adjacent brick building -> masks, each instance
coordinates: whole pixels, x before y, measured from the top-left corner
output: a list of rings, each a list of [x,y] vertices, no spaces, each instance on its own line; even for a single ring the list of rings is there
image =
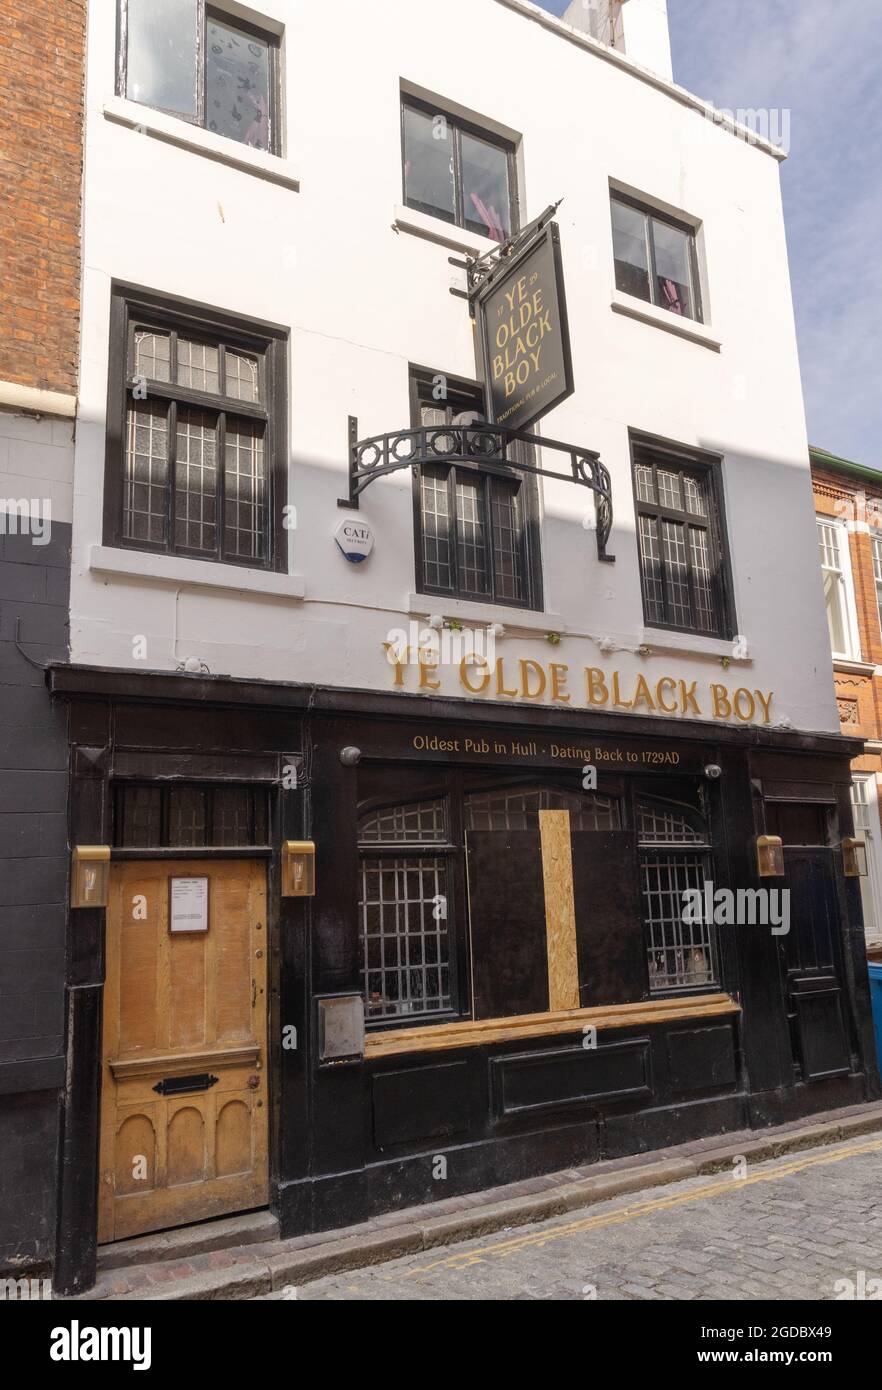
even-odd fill
[[[882,839],[878,803],[882,761],[882,473],[817,449],[811,450],[813,486],[818,520],[819,544],[833,659],[836,694],[842,732],[866,739],[865,753],[853,762],[853,798],[856,832],[866,840],[868,852],[868,876],[861,881],[868,950],[872,956],[882,956]]]
[[[64,712],[50,703],[42,667],[67,655],[73,460],[78,354],[85,0],[0,0],[0,199],[0,728],[0,1261],[0,1270],[39,1266],[50,1261],[54,1247],[56,1162],[60,1141],[61,1089],[64,1079],[66,912],[68,850],[66,823],[68,779]]]

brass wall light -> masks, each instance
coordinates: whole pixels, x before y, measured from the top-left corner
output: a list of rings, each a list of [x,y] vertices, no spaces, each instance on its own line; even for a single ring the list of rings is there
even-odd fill
[[[313,842],[285,841],[282,847],[282,881],[281,892],[283,897],[313,897],[315,893],[315,846]]]
[[[758,876],[762,878],[767,877],[781,877],[785,874],[782,838],[775,836],[762,835],[757,837],[756,844]]]
[[[109,846],[75,846],[72,855],[71,890],[70,906],[74,908],[87,908],[106,907],[108,899],[109,869],[111,853]]]
[[[865,841],[853,838],[844,838],[841,844],[843,859],[843,871],[845,876],[852,877],[862,877],[868,875],[868,864]]]

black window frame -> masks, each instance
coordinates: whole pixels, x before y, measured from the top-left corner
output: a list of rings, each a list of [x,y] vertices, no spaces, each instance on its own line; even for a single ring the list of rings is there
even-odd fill
[[[122,853],[127,851],[192,850],[194,855],[207,851],[242,849],[271,850],[272,830],[272,805],[269,785],[237,782],[183,781],[154,782],[137,779],[115,779],[112,784],[113,849]],[[199,792],[205,796],[206,822],[205,843],[193,846],[170,843],[170,812],[171,794],[175,792]],[[218,844],[213,835],[216,818],[215,800],[217,793],[244,792],[250,799],[249,814],[253,829],[252,838],[235,846]],[[158,845],[126,844],[126,794],[135,791],[150,791],[160,794],[160,829]],[[258,796],[263,798],[262,818],[266,829],[266,840],[256,837],[261,815],[257,800]]]
[[[672,216],[637,198],[610,187],[610,204],[611,228],[614,232],[612,221],[613,203],[617,202],[643,215],[646,220],[645,230],[650,284],[650,299],[633,295],[631,291],[619,290],[615,272],[615,254],[613,245],[614,263],[613,267],[614,281],[618,293],[626,293],[667,312],[672,312],[658,297],[658,280],[654,234],[652,230],[652,218],[687,235],[689,248],[689,261],[692,280],[692,293],[694,313],[690,315],[673,315],[687,322],[704,323],[704,311],[699,259],[697,249],[697,225]]]
[[[736,630],[731,560],[728,540],[722,479],[722,459],[718,456],[706,454],[655,437],[630,433],[632,493],[635,511],[635,538],[640,576],[644,623],[647,628],[682,633],[719,640],[733,640]],[[652,616],[640,538],[640,515],[705,530],[708,540],[708,552],[712,576],[712,591],[718,621],[713,629],[659,620]],[[683,481],[685,475],[699,476],[706,485],[708,516],[705,520],[693,512],[669,507],[659,501],[649,503],[638,497],[637,468],[651,465],[654,474],[656,499],[660,497],[657,478],[658,467],[680,474],[681,495],[685,496]],[[667,615],[671,611],[666,562],[660,553],[664,607]],[[687,544],[686,553],[691,606],[694,614],[696,609],[692,573],[691,549]]]
[[[110,547],[271,572],[288,573],[288,550],[284,516],[288,484],[288,411],[288,331],[244,320],[216,309],[181,302],[162,294],[148,294],[128,285],[112,285],[104,499],[104,544]],[[124,500],[128,409],[139,377],[134,372],[134,334],[140,327],[177,335],[223,348],[233,348],[259,360],[262,402],[256,404],[167,382],[149,380],[146,399],[169,402],[166,538],[162,543],[124,537]],[[224,555],[224,454],[218,450],[217,539],[214,553],[178,546],[174,541],[176,436],[175,412],[178,407],[215,412],[226,427],[226,416],[263,423],[267,495],[263,559]]]
[[[454,115],[440,103],[436,105],[402,91],[400,102],[401,169],[403,204],[410,209],[441,220],[470,234],[481,235],[466,223],[462,173],[461,136],[465,134],[495,146],[506,154],[508,166],[510,238],[517,235],[521,228],[518,182],[517,144],[465,118]],[[449,217],[439,208],[430,212],[407,198],[405,113],[408,108],[430,117],[442,116],[453,135],[454,183],[456,209]],[[483,234],[491,239],[489,231]]]
[[[456,518],[455,480],[459,473],[484,479],[483,506],[485,533],[488,539],[488,567],[491,589],[490,594],[477,594],[462,588],[457,577],[458,549],[455,537],[451,546],[451,567],[455,580],[449,589],[426,581],[423,537],[422,468],[413,469],[413,498],[416,592],[429,596],[528,611],[543,611],[544,605],[538,489],[535,476],[501,465],[476,461],[445,464],[440,460],[427,466],[446,468],[450,516]],[[489,498],[490,481],[496,479],[517,488],[521,523],[520,547],[523,578],[523,598],[519,600],[497,596],[498,581]],[[467,409],[476,409],[486,416],[486,395],[483,384],[477,380],[460,377],[411,364],[409,379],[412,428],[418,428],[422,425],[421,408],[438,378],[444,378],[448,396],[434,403],[437,407],[453,399]],[[532,449],[522,448],[531,455],[523,461],[532,462]]]
[[[206,121],[206,75],[207,23],[212,20],[228,25],[265,42],[268,46],[269,83],[268,144],[264,153],[282,155],[281,122],[281,50],[280,35],[271,29],[262,28],[204,0],[197,0],[197,26],[196,49],[197,75],[197,113],[193,116],[129,97],[127,92],[128,72],[128,0],[118,0],[117,19],[117,96],[168,115],[247,148],[260,148],[245,145],[233,137],[210,131]]]

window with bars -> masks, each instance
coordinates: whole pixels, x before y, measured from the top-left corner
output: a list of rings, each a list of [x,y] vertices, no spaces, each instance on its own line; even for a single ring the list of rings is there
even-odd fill
[[[683,922],[685,892],[704,889],[705,882],[712,879],[711,845],[708,830],[693,810],[648,799],[637,804],[637,826],[641,868],[643,909],[646,932],[650,989],[653,994],[701,988],[714,989],[719,987],[717,948],[714,925],[708,921]]]
[[[527,608],[541,608],[541,581],[539,571],[535,481],[531,476],[478,464],[428,464],[415,472],[415,513],[417,552],[417,584],[420,592]],[[418,374],[412,378],[415,424],[430,427],[473,423],[484,420],[484,400],[479,388],[455,387],[442,376],[435,378]],[[437,381],[445,383],[443,397],[436,398]]]
[[[267,847],[269,840],[269,797],[267,788],[244,786],[218,786],[179,783],[175,784],[122,784],[116,786],[114,797],[114,845],[127,849]]]
[[[646,625],[716,637],[731,637],[731,607],[724,560],[723,533],[716,465],[635,444],[633,452],[633,475],[644,612]]]
[[[846,657],[860,657],[853,617],[853,601],[847,530],[838,520],[817,517],[817,526],[819,551],[831,648],[834,655]],[[880,589],[877,577],[877,595]]]
[[[203,0],[120,0],[118,92],[130,100],[167,112],[220,135],[260,150],[279,153],[281,148],[278,115],[278,37],[213,8]]]
[[[171,314],[167,308],[127,302],[118,295],[114,317],[108,447],[105,527],[111,541],[123,546],[258,568],[286,568],[281,500],[286,484],[284,343],[219,323],[212,328],[205,320]]]
[[[402,100],[402,132],[404,199],[407,206],[502,243],[518,230],[515,150],[510,143],[409,96]]]
[[[632,295],[685,318],[702,321],[702,315],[695,241],[695,228],[667,217],[650,208],[615,194],[611,201],[616,287],[622,292]]]
[[[378,1021],[451,1012],[452,1008],[450,929],[451,861],[455,848],[450,842],[447,798],[368,809],[359,817],[359,914],[362,942],[362,978],[367,1019]]]

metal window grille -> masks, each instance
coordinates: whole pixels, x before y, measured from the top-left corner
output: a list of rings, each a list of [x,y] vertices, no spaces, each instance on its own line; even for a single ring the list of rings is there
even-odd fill
[[[616,830],[621,824],[619,805],[614,798],[593,794],[581,796],[544,788],[533,788],[470,794],[465,799],[465,829],[473,831],[513,831],[537,828],[539,810],[569,810],[572,830],[587,831]]]
[[[449,1011],[451,1004],[448,926],[446,908],[448,896],[448,864],[443,857],[363,859],[360,864],[361,887],[359,909],[363,940],[364,963],[362,971],[367,1017],[377,1019]]]
[[[638,836],[641,848],[642,900],[646,930],[650,989],[653,994],[705,987],[718,988],[718,960],[714,925],[709,921],[683,922],[684,894],[691,890],[703,891],[705,883],[711,876],[711,858],[707,835],[685,814],[677,808],[642,802],[638,808]]]
[[[691,467],[645,446],[635,447],[634,488],[645,619],[648,624],[716,636],[724,635],[727,624],[727,602],[723,572],[720,529],[713,474],[710,468]]]
[[[439,853],[438,846],[449,844],[447,801],[435,799],[366,810],[359,818],[360,876],[359,914],[363,956],[361,972],[367,1018],[378,1020],[451,1011],[452,1005],[449,922],[449,853]],[[388,852],[396,845],[408,845],[407,855]]]

